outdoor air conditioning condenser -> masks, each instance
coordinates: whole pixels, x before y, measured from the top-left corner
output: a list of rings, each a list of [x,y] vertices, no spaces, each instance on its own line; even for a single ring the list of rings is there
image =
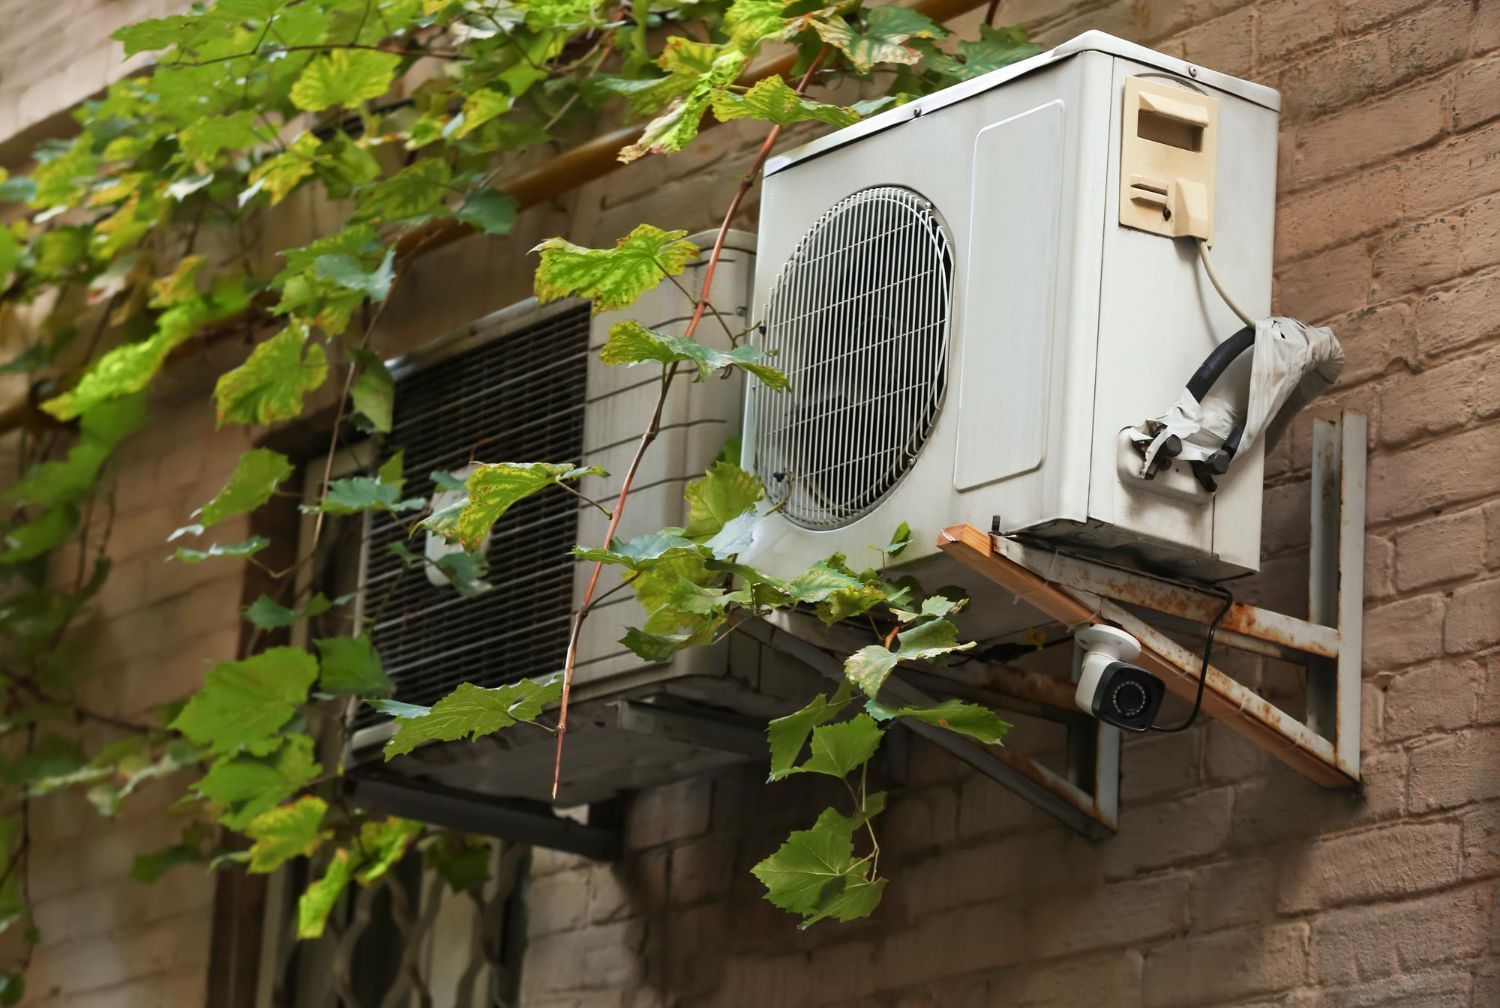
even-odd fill
[[[1181,464],[1144,479],[1132,430],[1170,404],[1211,349],[1242,327],[1200,265],[1196,241],[1210,240],[1217,272],[1244,309],[1261,318],[1269,309],[1278,113],[1277,93],[1093,31],[1042,55],[896,108],[770,160],[765,171],[755,290],[758,341],[790,378],[788,394],[753,387],[747,401],[743,464],[766,483],[770,515],[745,560],[787,574],[841,552],[856,566],[904,520],[913,527],[912,545],[899,559],[934,586],[965,579],[934,550],[938,529],[962,522],[1109,558],[1121,564],[1207,579],[1251,572],[1259,567],[1263,445],[1252,445],[1212,491]],[[1245,361],[1224,374],[1215,392],[1244,406]]]

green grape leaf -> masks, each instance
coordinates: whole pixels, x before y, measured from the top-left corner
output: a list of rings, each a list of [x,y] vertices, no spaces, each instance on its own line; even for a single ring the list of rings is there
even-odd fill
[[[206,529],[225,519],[252,511],[268,501],[280,485],[293,474],[294,468],[284,455],[266,448],[257,448],[246,452],[240,458],[225,485],[216,496],[194,514],[202,528]]]
[[[171,15],[165,17],[150,19],[125,26],[114,31],[110,37],[123,43],[126,57],[140,52],[163,50],[173,47],[183,38],[183,29],[193,24],[196,18],[186,15]]]
[[[883,730],[871,715],[860,713],[850,720],[821,725],[813,729],[809,757],[804,763],[792,769],[791,773],[813,773],[842,778],[868,761],[875,753],[883,736]]]
[[[751,509],[762,496],[760,484],[753,476],[730,462],[717,462],[704,476],[689,483],[684,491],[689,511],[689,520],[683,534],[688,538],[701,541],[718,535],[727,524]]]
[[[797,711],[769,722],[767,732],[770,754],[770,781],[779,780],[789,775],[814,729],[831,721],[848,705],[853,695],[851,684],[844,680],[831,696],[819,693],[809,704]]]
[[[276,647],[236,662],[219,662],[212,667],[204,684],[172,722],[171,727],[217,754],[264,742],[290,720],[319,673],[317,663],[309,653],[292,647]]]
[[[424,527],[471,550],[478,549],[493,525],[515,503],[551,485],[588,476],[605,476],[604,471],[596,467],[579,468],[566,463],[499,463],[478,465],[465,480],[466,498],[436,513],[419,523]]]
[[[314,262],[314,268],[317,275],[339,286],[360,293],[375,303],[387,299],[394,280],[394,249],[389,249],[374,271],[367,271],[363,263],[349,255],[339,254],[320,255]]]
[[[619,642],[643,660],[649,662],[662,662],[670,659],[673,654],[694,643],[694,636],[686,634],[664,634],[647,632],[639,628],[630,627]]]
[[[820,102],[800,96],[779,76],[770,76],[759,81],[743,94],[725,90],[716,92],[712,97],[712,107],[715,117],[724,122],[746,118],[752,118],[783,126],[801,122],[814,121],[838,127],[847,126],[859,121],[861,117],[854,109]]]
[[[364,101],[382,97],[390,88],[401,58],[395,54],[365,50],[337,49],[309,62],[290,90],[291,101],[299,109],[316,112],[336,106],[353,107]]]
[[[904,661],[929,661],[951,653],[971,649],[974,642],[960,644],[957,639],[957,627],[946,619],[938,618],[919,623],[898,634],[896,640],[897,646],[893,651],[881,645],[869,645],[848,658],[845,664],[845,675],[870,697],[874,698],[898,663]]]
[[[260,162],[247,176],[249,187],[239,194],[239,202],[242,207],[263,190],[269,193],[272,205],[278,204],[305,179],[312,175],[320,163],[319,151],[320,142],[316,135],[305,131],[283,151]]]
[[[184,154],[196,161],[207,161],[226,149],[237,150],[253,147],[267,139],[264,131],[256,129],[259,113],[254,109],[245,109],[228,115],[204,117],[179,132],[178,141]]]
[[[67,540],[72,534],[78,522],[77,509],[70,504],[49,509],[36,519],[3,531],[4,547],[0,552],[0,563],[14,563],[35,558],[51,551]]]
[[[981,24],[978,40],[960,40],[957,45],[959,59],[942,52],[927,55],[926,65],[946,77],[961,81],[984,75],[1039,53],[1041,49],[1031,42],[1024,27],[1018,26],[999,28]]]
[[[508,194],[489,189],[478,189],[470,192],[454,215],[460,221],[486,234],[497,236],[509,235],[513,228],[518,208],[516,200]]]
[[[368,886],[379,880],[403,857],[412,841],[420,834],[423,828],[422,823],[396,817],[388,817],[382,820],[362,823],[357,845],[363,858],[354,877],[361,885]]]
[[[669,276],[676,276],[698,257],[700,248],[685,239],[686,231],[666,231],[643,223],[609,249],[582,248],[561,238],[552,238],[533,248],[542,257],[535,275],[535,293],[542,302],[573,296],[590,300],[595,313],[626,308]]]
[[[824,42],[841,51],[858,72],[868,75],[879,62],[912,65],[921,61],[922,55],[919,50],[906,44],[913,38],[940,38],[946,33],[939,25],[917,11],[897,6],[878,6],[865,9],[865,29],[859,30],[840,17],[813,21],[813,28]]]
[[[50,506],[78,503],[85,499],[93,489],[98,475],[116,444],[141,426],[145,420],[145,403],[143,394],[135,394],[117,399],[107,400],[92,407],[83,415],[80,426],[82,436],[64,459],[36,464],[5,494],[12,501],[19,504],[39,504]]]
[[[539,683],[528,678],[488,690],[466,682],[433,705],[426,714],[398,719],[397,732],[384,747],[386,760],[412,751],[416,746],[429,741],[454,741],[466,737],[471,740],[510,727],[519,722],[534,722],[545,705],[561,698],[562,678],[559,674]]]
[[[377,477],[359,476],[332,481],[318,506],[311,510],[320,510],[326,513],[344,515],[368,511],[394,512],[416,510],[425,506],[427,502],[419,498],[400,499],[401,485],[388,483]]]
[[[842,568],[842,556],[815,564],[802,574],[786,583],[787,604],[813,604],[821,621],[830,625],[848,617],[862,614],[887,601],[887,592],[877,584],[868,584]]]
[[[219,543],[211,544],[207,549],[198,549],[190,547],[178,547],[173,554],[178,561],[189,564],[197,564],[206,560],[226,557],[242,559],[256,554],[270,545],[270,540],[264,536],[254,535],[240,542],[227,544]]]
[[[736,368],[753,374],[769,387],[779,391],[788,388],[787,379],[781,371],[762,362],[764,354],[755,347],[743,345],[726,352],[713,349],[695,341],[650,330],[633,321],[626,321],[612,325],[609,337],[600,353],[601,360],[610,365],[631,365],[649,361],[667,365],[676,362],[691,362],[697,370],[695,381],[704,381],[715,371]]]
[[[872,717],[882,721],[900,717],[907,717],[945,728],[988,744],[999,744],[1012,726],[988,708],[958,700],[950,699],[934,706],[922,708],[889,708],[873,700],[866,701],[866,710]]]
[[[873,814],[872,806],[883,804],[883,795],[873,795],[864,812],[854,817],[845,816],[832,809],[824,810],[811,829],[793,832],[776,852],[753,867],[751,872],[766,888],[766,899],[774,905],[802,916],[802,928],[826,917],[847,921],[870,914],[878,904],[885,880],[868,877],[869,861],[853,855],[853,832]]]
[[[208,859],[202,850],[200,844],[184,842],[168,846],[148,853],[135,855],[128,874],[131,880],[147,884],[155,883],[173,868],[186,864],[205,864]]]
[[[338,695],[387,696],[394,692],[394,684],[384,670],[378,653],[367,635],[319,639],[315,641],[321,656],[319,686],[323,692]]]
[[[453,131],[453,138],[458,139],[465,137],[484,124],[509,111],[514,100],[508,95],[489,89],[482,88],[468,93],[461,111],[462,123]]]
[[[219,820],[230,829],[241,830],[258,815],[274,807],[318,777],[320,769],[314,757],[312,738],[303,733],[282,738],[280,746],[264,756],[245,753],[223,756],[213,762],[206,773],[192,786],[199,795],[215,802],[225,809]]]
[[[885,546],[880,548],[880,552],[889,557],[897,557],[909,546],[911,538],[911,529],[907,522],[902,522],[897,527],[889,543]],[[938,615],[946,615],[946,611]]]
[[[389,433],[393,422],[395,385],[393,377],[383,361],[374,353],[356,348],[349,351],[360,367],[360,374],[351,390],[351,401],[353,409],[353,421],[361,429],[371,433]]]
[[[353,596],[347,595],[331,600],[319,591],[312,596],[305,609],[300,612],[279,604],[264,594],[244,609],[244,618],[253,625],[263,629],[277,629],[289,626],[301,619],[316,617],[349,600]]]
[[[744,51],[751,52],[763,42],[781,38],[789,31],[790,21],[783,12],[787,6],[786,0],[735,0],[724,13],[722,25],[729,35],[732,44]]]
[[[113,348],[94,361],[72,389],[42,404],[42,409],[61,421],[72,420],[101,403],[144,390],[172,350],[193,335],[200,319],[193,305],[179,305],[167,310],[158,318],[156,332],[147,339]]]
[[[319,343],[309,341],[306,327],[294,323],[256,346],[244,363],[219,377],[214,388],[218,423],[265,424],[295,418],[302,412],[304,396],[323,384],[328,370],[326,353]]]
[[[443,879],[454,893],[480,892],[490,877],[490,863],[493,853],[491,847],[483,841],[458,832],[445,830],[428,839],[422,847],[424,865]]]
[[[369,186],[360,193],[358,204],[358,215],[363,219],[391,222],[425,217],[442,208],[444,199],[449,189],[451,173],[446,161],[435,158],[426,158],[412,164],[393,176]]]
[[[292,858],[311,855],[330,834],[323,826],[328,804],[316,796],[304,796],[296,801],[261,813],[249,822],[244,831],[246,836],[253,841],[249,854],[248,870],[252,873],[267,873],[275,870]]]
[[[327,919],[352,877],[354,866],[351,854],[346,850],[340,849],[335,851],[331,860],[321,876],[307,887],[299,898],[297,917],[297,934],[299,939],[316,939],[323,935]]]

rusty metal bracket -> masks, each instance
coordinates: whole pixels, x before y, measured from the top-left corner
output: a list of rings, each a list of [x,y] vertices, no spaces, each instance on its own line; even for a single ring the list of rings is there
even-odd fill
[[[1309,620],[1247,605],[1234,605],[1223,620],[1222,644],[1251,652],[1308,662],[1308,721],[1302,722],[1216,668],[1207,669],[1202,710],[1312,780],[1329,787],[1351,787],[1359,782],[1366,418],[1347,412],[1337,422],[1315,421]],[[1200,658],[1137,615],[1141,608],[1196,623],[1207,623],[1220,603],[1217,596],[1177,582],[1024,545],[964,524],[943,530],[937,547],[1050,618],[1069,627],[1107,621],[1134,635],[1143,646],[1138,663],[1164,680],[1169,690],[1190,701],[1198,688]]]
[[[940,727],[912,719],[902,722],[911,730],[1092,840],[1112,836],[1117,828],[1120,730],[1086,717],[1067,714],[1069,771],[1066,776],[1009,747],[983,745]],[[776,613],[762,619],[748,620],[738,628],[771,649],[791,657],[836,682],[844,679],[843,658],[868,641],[840,627],[825,627],[810,617],[793,613]],[[1048,708],[1062,714],[1056,680],[1016,672],[1003,689],[1022,703]],[[931,706],[935,701],[919,675],[905,669],[888,680],[881,696],[905,706]],[[931,685],[945,693],[962,692],[957,683],[932,680]]]

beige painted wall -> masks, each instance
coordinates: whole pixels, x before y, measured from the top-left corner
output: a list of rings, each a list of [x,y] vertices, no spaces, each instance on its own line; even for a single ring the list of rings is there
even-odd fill
[[[746,869],[818,806],[795,783],[765,788],[755,767],[643,794],[630,810],[628,857],[612,868],[538,855],[525,983],[527,1008],[644,1008],[657,1005],[1362,1006],[1489,1008],[1500,1003],[1500,253],[1500,5],[1489,0],[1150,0],[1085,4],[1019,0],[1002,5],[1001,19],[1027,21],[1045,45],[1097,27],[1283,90],[1276,310],[1335,327],[1350,359],[1344,380],[1315,413],[1355,407],[1371,417],[1363,794],[1322,792],[1213,724],[1126,746],[1120,836],[1089,844],[931,748],[914,746],[887,818],[883,857],[895,881],[874,921],[801,933],[762,901]],[[123,879],[132,854],[170,838],[163,788],[108,827],[70,797],[38,802],[33,888],[43,933],[28,1005],[213,1005],[204,993],[211,885],[189,869],[150,889]],[[131,443],[121,482],[114,552],[119,568],[101,603],[105,675],[92,702],[134,713],[193,687],[212,659],[233,653],[240,575],[231,567],[163,565],[163,537],[217,488],[247,437],[237,430],[214,433],[195,368],[173,375],[158,422]],[[551,233],[600,244],[642,220],[694,229],[715,225],[756,131],[721,128],[686,157],[649,159],[526,215],[510,241],[469,240],[424,258],[386,315],[385,350],[406,348],[528,293],[527,247]],[[42,5],[3,0],[5,23],[31,33],[72,11],[42,36],[60,49],[0,40],[0,136],[87,93],[109,27],[156,5],[112,0]],[[1304,604],[1309,422],[1304,419],[1267,464],[1265,602],[1292,612]],[[1274,694],[1286,684],[1252,664],[1238,669]]]

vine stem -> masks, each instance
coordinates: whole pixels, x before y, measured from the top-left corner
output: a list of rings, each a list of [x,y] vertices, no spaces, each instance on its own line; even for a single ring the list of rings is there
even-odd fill
[[[773,125],[741,180],[728,206],[706,264],[701,291],[682,338],[692,340],[708,309],[713,281],[732,224],[780,134],[781,125]],[[556,800],[560,781],[562,756],[568,725],[569,702],[582,626],[587,615],[604,566],[602,561],[597,560],[573,620],[566,654],[557,730],[557,737],[551,795]],[[659,434],[660,422],[677,366],[675,362],[664,370],[660,389],[648,427],[639,440],[635,453],[623,479],[602,544],[604,550],[613,542],[626,506],[627,498],[646,452]],[[829,52],[825,44],[813,59],[796,86],[795,94],[802,96]]]

